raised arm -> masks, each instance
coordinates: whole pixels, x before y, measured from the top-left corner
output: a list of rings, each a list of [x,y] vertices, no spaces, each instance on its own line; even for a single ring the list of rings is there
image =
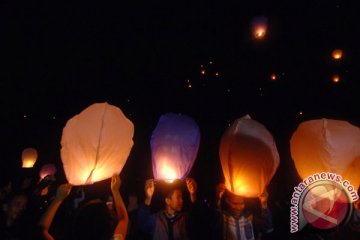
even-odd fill
[[[223,183],[219,183],[216,187],[216,207],[217,209],[221,209],[221,200],[226,188],[225,184]]]
[[[154,180],[152,179],[148,179],[145,183],[144,192],[145,190],[145,198],[144,203],[146,206],[150,206],[151,204],[151,203],[155,188]]]
[[[71,190],[72,186],[69,184],[63,184],[58,187],[57,192],[55,198],[49,206],[48,208],[41,218],[39,224],[42,229],[42,234],[45,240],[52,240],[54,239],[49,232],[50,227],[54,217],[58,209],[63,201],[69,194]]]
[[[186,185],[190,195],[190,199],[192,203],[195,203],[197,198],[197,184],[195,180],[191,178],[186,178]]]
[[[121,181],[119,175],[113,175],[111,181],[111,189],[114,200],[115,206],[116,211],[118,219],[118,223],[114,231],[114,239],[125,239],[126,234],[127,232],[128,224],[129,220],[127,211],[125,205],[121,196],[119,190],[121,183]]]

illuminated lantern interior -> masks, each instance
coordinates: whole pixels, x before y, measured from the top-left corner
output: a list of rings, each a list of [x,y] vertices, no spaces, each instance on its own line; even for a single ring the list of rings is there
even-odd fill
[[[302,179],[314,174],[324,172],[330,172],[340,174],[343,180],[346,179],[357,189],[360,183],[360,149],[359,145],[360,141],[360,129],[346,121],[327,119],[320,119],[318,120],[312,120],[301,123],[293,134],[290,143],[291,151],[291,155],[298,173]]]
[[[22,155],[22,168],[32,168],[34,165],[36,161],[38,156],[37,151],[36,149],[32,148],[27,148],[23,150]]]
[[[278,78],[277,77],[276,74],[271,74],[270,79],[274,81]]]
[[[128,156],[133,145],[133,139],[134,127],[131,121],[127,119],[120,109],[106,103],[96,103],[87,108],[79,114],[70,119],[63,130],[61,142],[61,156],[64,169],[68,182],[74,185],[80,185],[89,184],[109,178],[114,174],[119,174],[126,162]]]
[[[56,175],[54,174],[58,171],[57,170],[54,164],[47,164],[43,165],[39,173],[40,179],[42,179],[46,177],[48,175]]]
[[[343,55],[343,51],[340,49],[336,49],[332,51],[332,55],[333,59],[337,60],[341,59]]]
[[[267,32],[267,18],[263,16],[261,16],[253,19],[251,23],[251,30],[254,38],[257,39],[263,39],[265,36]]]
[[[248,115],[235,121],[227,130],[222,137],[219,151],[220,159],[225,180],[226,189],[234,194],[245,197],[258,197],[263,192],[275,173],[280,161],[279,156],[274,139],[267,129],[261,124],[253,120]]]
[[[338,74],[334,74],[332,78],[332,79],[334,83],[338,83],[340,80],[340,76]]]
[[[194,120],[187,116],[170,113],[161,116],[159,121],[151,136],[151,148],[154,179],[165,180],[170,182],[176,179],[184,179],[189,173],[193,165],[196,158],[200,142],[200,132],[198,127]]]

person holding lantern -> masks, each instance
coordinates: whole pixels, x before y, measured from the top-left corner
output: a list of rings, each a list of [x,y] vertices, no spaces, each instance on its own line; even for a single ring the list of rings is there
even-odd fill
[[[267,204],[268,198],[268,193],[266,190],[258,197],[261,209],[259,215],[259,211],[256,211],[256,207],[251,209],[248,199],[232,193],[225,188],[225,184],[220,183],[217,187],[216,191],[217,209],[216,213],[215,226],[213,226],[214,234],[211,235],[216,239],[226,239],[230,240],[234,239],[241,240],[247,240],[260,239],[262,234],[267,234],[273,232],[272,220],[272,216]]]
[[[114,200],[118,221],[114,230],[114,227],[110,212],[105,203],[99,200],[93,200],[84,205],[79,212],[76,219],[73,231],[74,239],[108,239],[121,240],[125,239],[128,223],[128,216],[125,205],[119,192],[121,181],[118,175],[114,175],[111,180],[111,189]],[[72,186],[71,184],[63,184],[58,187],[55,198],[40,220],[39,224],[42,229],[42,235],[44,239],[50,240],[54,239],[49,232],[52,221],[58,209],[64,200],[70,193]]]
[[[140,207],[138,215],[138,226],[140,230],[150,238],[160,240],[184,240],[189,239],[189,222],[190,218],[189,213],[181,212],[183,207],[183,193],[180,185],[177,181],[167,184],[168,188],[165,193],[164,200],[165,204],[164,209],[154,214],[150,214],[150,207],[155,189],[155,181],[152,179],[148,179],[145,184],[145,197],[144,206]],[[194,179],[188,178],[185,181],[188,192],[189,191],[191,203],[194,204],[196,201],[197,184]]]

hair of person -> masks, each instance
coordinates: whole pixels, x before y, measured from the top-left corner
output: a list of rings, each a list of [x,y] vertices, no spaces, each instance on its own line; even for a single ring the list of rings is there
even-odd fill
[[[75,240],[87,240],[91,239],[102,240],[107,240],[112,238],[113,232],[115,228],[116,220],[111,214],[107,207],[105,202],[100,200],[92,200],[80,207],[75,217],[72,232],[72,238]]]

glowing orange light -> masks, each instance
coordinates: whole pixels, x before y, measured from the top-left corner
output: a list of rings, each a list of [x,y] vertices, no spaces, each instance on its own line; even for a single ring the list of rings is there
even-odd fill
[[[267,18],[263,16],[261,16],[253,19],[251,23],[251,30],[254,38],[259,40],[264,38],[267,32]]]
[[[332,55],[333,59],[338,60],[342,58],[343,52],[341,49],[336,49],[332,51]]]
[[[188,88],[192,88],[192,85],[190,84],[188,84]]]
[[[261,39],[265,37],[266,31],[266,27],[264,26],[259,26],[255,29],[254,33],[254,37],[257,39]]]
[[[280,161],[276,146],[271,134],[263,125],[253,120],[248,116],[236,120],[227,130],[222,137],[219,150],[220,159],[225,181],[226,189],[236,195],[247,197],[256,197],[260,195],[268,184],[275,173]]]
[[[309,120],[301,123],[293,134],[290,141],[291,158],[293,159],[296,169],[301,179],[305,179],[317,173],[335,173],[341,175],[342,179],[347,179],[356,190],[360,184],[360,150],[357,145],[360,141],[360,128],[345,121],[329,119],[324,119]]]
[[[22,155],[22,168],[32,168],[34,165],[37,159],[38,155],[36,149],[32,148],[27,148],[23,150]]]
[[[340,80],[340,76],[338,74],[334,74],[332,78],[332,79],[334,83],[338,83]]]
[[[204,75],[205,75],[205,70],[201,70],[201,74]]]
[[[244,179],[238,178],[234,180],[233,193],[236,195],[244,196],[249,194],[249,188],[245,183]],[[228,189],[232,189],[231,185],[229,181],[226,181],[226,188]]]
[[[277,78],[276,74],[271,74],[270,79],[274,81],[274,80],[278,79]]]
[[[219,73],[217,72],[214,74],[217,76],[219,76]]]
[[[159,176],[163,179],[164,179],[168,182],[172,182],[176,179],[180,179],[181,177],[175,171],[173,167],[169,165],[167,160],[165,159],[163,159],[160,164],[160,169]]]

